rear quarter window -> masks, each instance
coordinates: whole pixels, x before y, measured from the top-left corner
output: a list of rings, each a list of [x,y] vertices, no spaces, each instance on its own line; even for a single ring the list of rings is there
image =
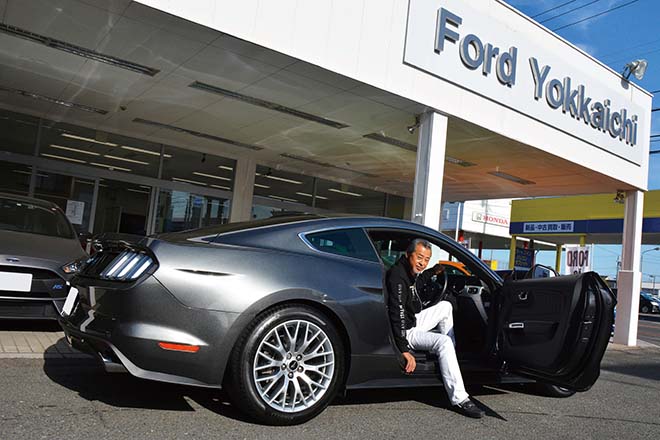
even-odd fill
[[[308,234],[305,235],[305,239],[311,247],[321,252],[351,257],[374,262],[379,262],[378,258],[371,244],[364,231],[360,229],[343,229],[339,230],[331,230]]]

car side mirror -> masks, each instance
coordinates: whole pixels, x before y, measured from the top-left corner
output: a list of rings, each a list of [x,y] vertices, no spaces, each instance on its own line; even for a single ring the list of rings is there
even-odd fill
[[[557,277],[558,275],[556,271],[551,267],[539,264],[535,264],[526,274],[525,278],[542,278]]]

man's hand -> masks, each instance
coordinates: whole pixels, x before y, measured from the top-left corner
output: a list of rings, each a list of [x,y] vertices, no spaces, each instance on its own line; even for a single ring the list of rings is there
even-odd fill
[[[414,356],[409,352],[405,352],[403,353],[402,353],[406,361],[405,372],[408,374],[412,373],[415,370],[416,366],[416,362]]]
[[[445,268],[439,261],[435,267],[435,271],[434,271],[436,275],[440,275],[441,274],[445,271]]]

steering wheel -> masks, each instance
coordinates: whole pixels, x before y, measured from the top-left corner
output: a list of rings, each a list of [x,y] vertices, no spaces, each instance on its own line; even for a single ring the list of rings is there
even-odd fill
[[[435,275],[431,278],[432,282],[429,286],[428,299],[425,301],[423,301],[423,307],[426,308],[434,305],[438,303],[444,299],[447,290],[448,284],[448,278],[447,271],[443,269],[443,271]]]

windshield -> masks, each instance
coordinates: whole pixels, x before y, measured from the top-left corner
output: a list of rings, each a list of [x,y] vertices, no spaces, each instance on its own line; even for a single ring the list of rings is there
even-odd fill
[[[4,230],[38,234],[66,238],[74,238],[75,234],[73,229],[62,212],[58,209],[45,207],[18,200],[4,198],[0,198],[0,230]]]

